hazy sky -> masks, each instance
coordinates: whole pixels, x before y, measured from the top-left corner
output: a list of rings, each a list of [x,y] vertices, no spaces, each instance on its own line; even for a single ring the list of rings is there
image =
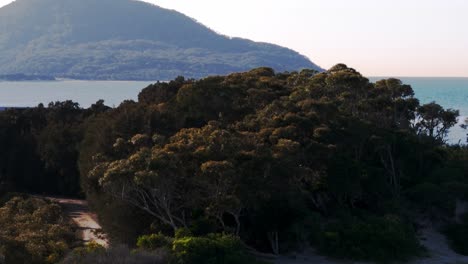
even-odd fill
[[[341,61],[369,76],[468,76],[468,0],[288,0],[147,0],[149,2],[185,13],[218,32],[227,35],[274,43],[294,49],[307,56],[320,66],[327,68]],[[12,0],[0,0],[0,5],[8,4]]]

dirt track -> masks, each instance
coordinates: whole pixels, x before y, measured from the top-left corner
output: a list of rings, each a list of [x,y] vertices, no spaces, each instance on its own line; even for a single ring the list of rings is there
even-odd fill
[[[97,223],[97,218],[95,214],[91,212],[86,201],[84,200],[71,199],[51,197],[44,197],[61,205],[65,213],[75,222],[79,229],[79,237],[86,243],[93,242],[93,241],[103,246],[108,247],[109,243],[105,236],[101,232],[100,234],[101,226]]]

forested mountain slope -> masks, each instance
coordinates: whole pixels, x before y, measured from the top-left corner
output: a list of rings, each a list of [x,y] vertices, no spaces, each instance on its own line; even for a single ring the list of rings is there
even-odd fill
[[[21,73],[29,75],[45,75],[81,79],[130,79],[167,80],[180,75],[187,77],[202,77],[207,75],[222,74],[249,69],[253,67],[267,66],[279,71],[290,71],[305,68],[321,69],[307,58],[292,50],[271,44],[259,43],[248,40],[223,36],[181,13],[139,1],[121,0],[18,0],[0,9],[0,74],[10,74]]]

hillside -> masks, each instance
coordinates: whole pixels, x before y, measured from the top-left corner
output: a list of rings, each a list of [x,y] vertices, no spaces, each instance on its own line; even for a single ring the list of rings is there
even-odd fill
[[[9,74],[44,75],[56,77],[82,79],[139,79],[143,80],[168,79],[181,75],[188,77],[199,77],[241,71],[260,66],[267,66],[279,71],[290,71],[304,68],[321,69],[307,58],[292,50],[274,45],[220,35],[189,17],[177,12],[139,1],[120,0],[18,0],[0,9],[0,74]]]

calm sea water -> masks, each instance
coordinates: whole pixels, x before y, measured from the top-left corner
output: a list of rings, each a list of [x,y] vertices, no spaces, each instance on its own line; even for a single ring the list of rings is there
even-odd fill
[[[83,107],[88,107],[92,104],[101,99],[105,100],[105,104],[111,106],[117,106],[123,101],[128,99],[137,100],[138,93],[144,88],[152,82],[144,81],[87,81],[65,80],[67,81],[50,81],[0,82],[0,107],[27,107],[36,106],[40,103],[48,104],[49,102],[56,101],[72,100],[79,103]]]
[[[108,106],[117,106],[123,101],[129,99],[136,100],[138,94],[144,87],[148,86],[151,82],[132,81],[68,81],[57,81],[49,82],[45,81],[25,82],[0,82],[0,107],[21,107],[36,106],[40,103],[46,104],[52,101],[72,100],[77,102],[83,107],[88,107],[99,99],[103,99]],[[446,108],[459,109],[461,117],[459,121],[460,125],[468,115],[468,78],[405,78],[400,78],[404,83],[412,85],[417,98],[423,103],[435,101]],[[457,125],[450,133],[450,142],[455,143],[461,140],[464,142],[466,138],[466,132]],[[384,77],[371,77],[371,81],[381,80]]]

